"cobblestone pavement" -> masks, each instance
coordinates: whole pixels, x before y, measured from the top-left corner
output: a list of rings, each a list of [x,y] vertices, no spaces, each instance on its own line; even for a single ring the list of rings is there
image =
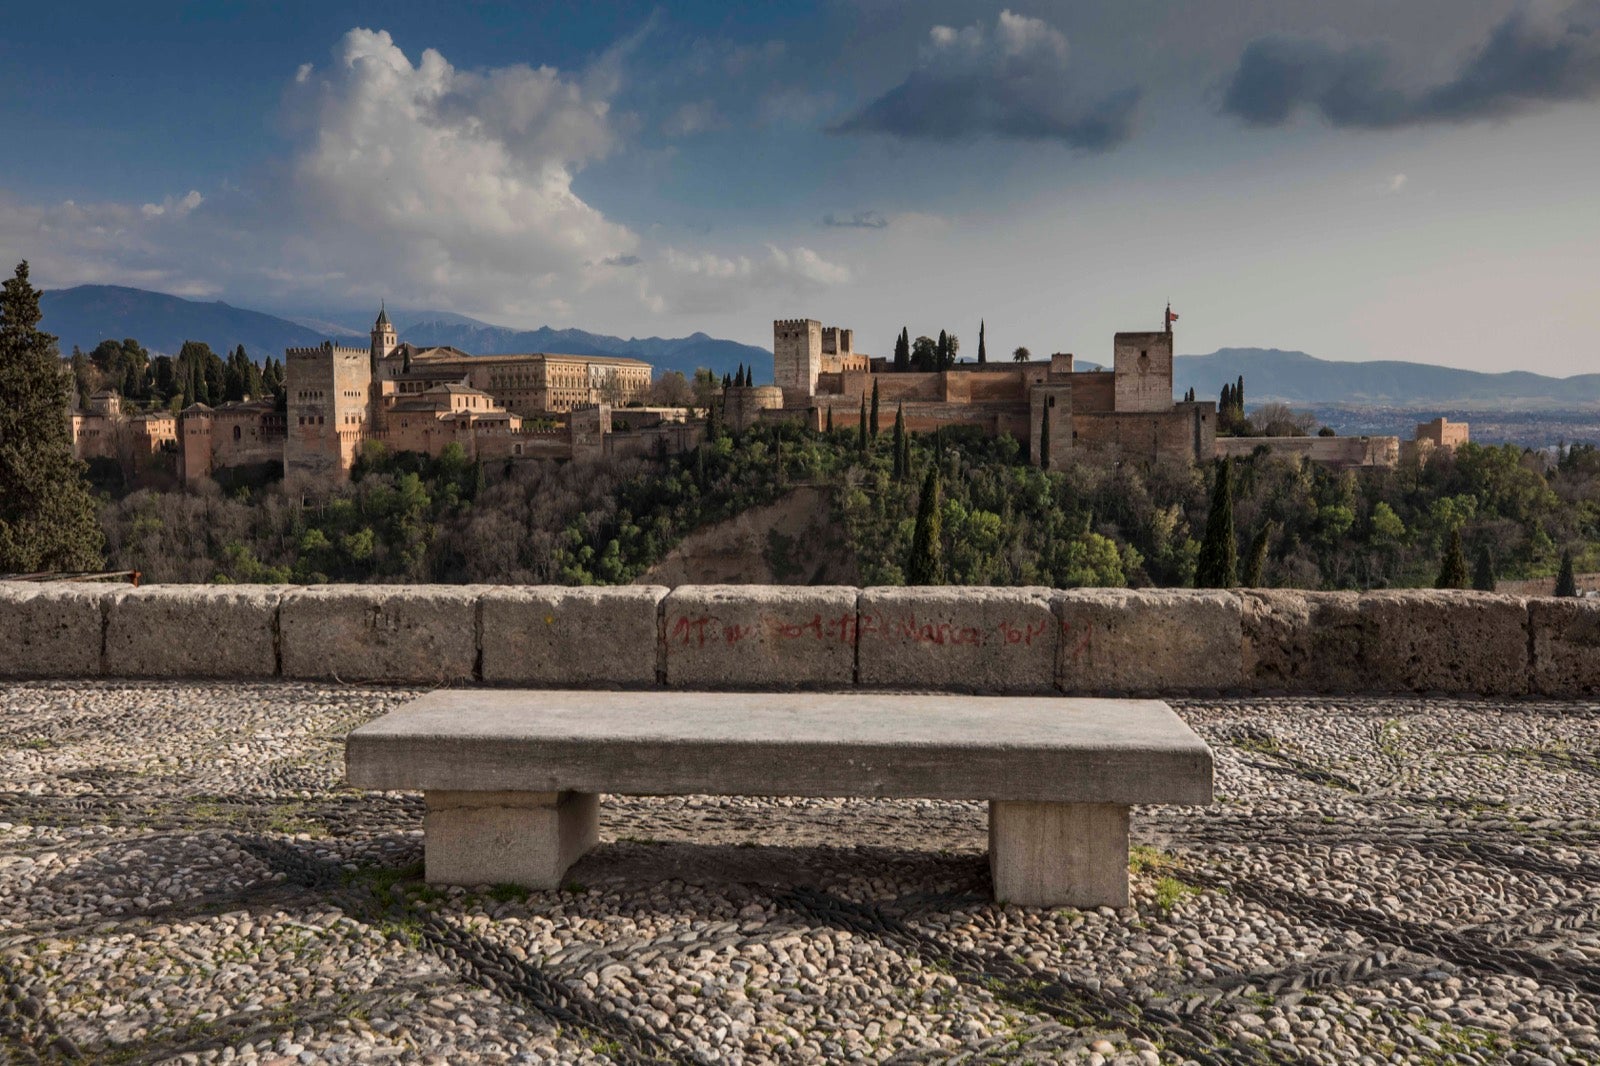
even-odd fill
[[[606,800],[600,847],[574,868],[565,891],[528,894],[509,885],[437,892],[420,881],[420,803],[417,796],[364,794],[341,787],[343,735],[412,694],[378,687],[14,684],[0,698],[0,1061],[343,1063],[1246,1062],[1600,1063],[1600,766],[1594,705],[1404,699],[1191,701],[1178,710],[1217,750],[1219,804],[1135,811],[1135,906],[1124,911],[1031,910],[989,902],[982,804],[694,798]]]

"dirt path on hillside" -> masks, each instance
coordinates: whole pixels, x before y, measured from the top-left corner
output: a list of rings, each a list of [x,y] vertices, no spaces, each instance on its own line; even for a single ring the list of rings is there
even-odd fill
[[[856,584],[860,578],[856,560],[841,531],[835,527],[831,490],[807,485],[797,488],[771,505],[752,508],[728,520],[704,528],[689,535],[635,583],[673,586],[690,583],[763,584]]]

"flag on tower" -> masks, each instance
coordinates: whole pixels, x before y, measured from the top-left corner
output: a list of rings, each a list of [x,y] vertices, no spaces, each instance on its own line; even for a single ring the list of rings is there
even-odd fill
[[[1176,313],[1171,311],[1169,307],[1166,313],[1167,321],[1169,324],[1178,320],[1180,316]]]

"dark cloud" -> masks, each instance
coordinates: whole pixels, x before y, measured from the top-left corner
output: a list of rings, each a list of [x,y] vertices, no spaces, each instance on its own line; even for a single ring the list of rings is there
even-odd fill
[[[1069,84],[1066,36],[1040,20],[1003,11],[992,29],[976,24],[959,30],[935,25],[916,65],[906,80],[829,130],[835,133],[876,133],[908,138],[954,141],[984,136],[1023,140],[1055,140],[1077,148],[1103,151],[1124,142],[1132,134],[1140,93],[1132,88],[1087,104],[1078,101]]]
[[[618,255],[605,258],[601,261],[601,265],[615,267],[631,267],[641,265],[642,259],[636,255]]]
[[[1432,87],[1410,91],[1396,87],[1390,50],[1370,43],[1344,43],[1323,38],[1274,36],[1257,39],[1245,48],[1224,97],[1223,110],[1253,125],[1274,126],[1289,122],[1301,109],[1316,112],[1333,126],[1363,128],[1386,128],[1435,122],[1456,122],[1503,117],[1561,101],[1593,99],[1600,95],[1600,0],[1582,0],[1559,10],[1522,7],[1495,26],[1485,41],[1448,80]]]
[[[824,216],[821,223],[827,227],[873,229],[883,229],[889,225],[887,218],[877,211],[861,211],[849,216],[842,216],[831,213]]]

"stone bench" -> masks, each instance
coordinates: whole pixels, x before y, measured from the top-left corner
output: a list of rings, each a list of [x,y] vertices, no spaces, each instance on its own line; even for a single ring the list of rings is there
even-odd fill
[[[989,848],[995,895],[1003,901],[1042,906],[1126,906],[1128,899],[1129,806],[1136,804],[1208,804],[1213,800],[1211,750],[1162,701],[891,694],[776,694],[652,692],[440,690],[351,732],[345,747],[348,783],[370,789],[424,791],[426,879],[439,884],[513,883],[532,888],[556,888],[570,865],[597,842],[598,794],[909,798],[989,801]]]

